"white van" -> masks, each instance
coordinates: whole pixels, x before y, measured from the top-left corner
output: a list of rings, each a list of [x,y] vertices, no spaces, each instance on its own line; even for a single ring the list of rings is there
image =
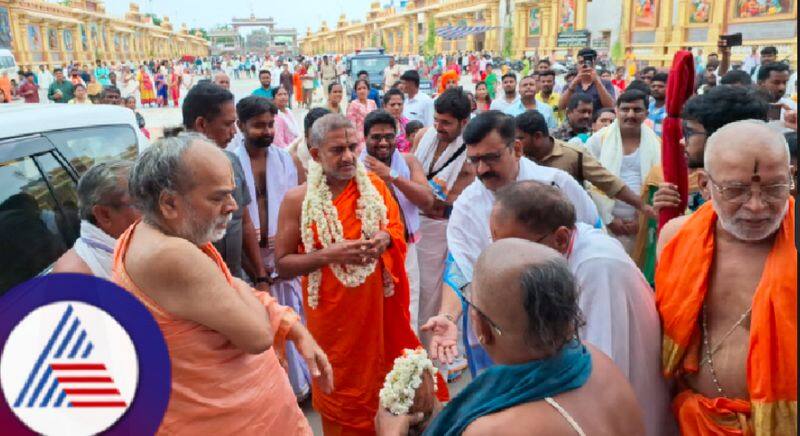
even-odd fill
[[[3,73],[8,73],[9,78],[16,79],[19,68],[12,53],[9,49],[0,49],[0,76]]]

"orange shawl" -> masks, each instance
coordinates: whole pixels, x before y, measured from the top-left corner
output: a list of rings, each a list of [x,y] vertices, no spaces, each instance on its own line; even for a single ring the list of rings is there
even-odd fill
[[[139,289],[127,273],[124,260],[137,223],[131,226],[118,240],[114,255],[112,280],[138,298],[148,309],[158,324],[167,344],[171,363],[171,392],[169,404],[157,434],[189,434],[284,435],[312,435],[307,419],[298,406],[286,373],[279,363],[275,350],[283,350],[287,334],[299,317],[291,309],[280,305],[268,294],[254,291],[268,313],[274,336],[273,347],[258,355],[248,354],[235,347],[228,339],[217,332],[197,323],[172,316]],[[213,260],[232,287],[236,285],[226,265],[211,243],[199,248]]]
[[[384,230],[391,235],[391,245],[383,254],[373,273],[358,287],[348,288],[340,283],[328,266],[323,268],[319,292],[319,305],[313,309],[308,306],[307,276],[303,277],[304,308],[309,330],[327,355],[333,368],[334,380],[334,392],[325,395],[316,382],[312,382],[313,406],[324,418],[346,427],[361,431],[374,431],[374,419],[378,406],[378,395],[387,373],[391,370],[395,358],[401,355],[404,348],[414,348],[422,346],[410,326],[409,301],[409,285],[404,263],[407,247],[399,208],[383,181],[372,173],[368,173],[371,181],[382,197],[387,207],[388,223]],[[349,240],[361,239],[361,221],[355,216],[359,192],[354,178],[333,201],[343,228],[344,237]],[[393,278],[394,294],[384,298],[383,268],[387,268]],[[439,400],[448,400],[447,386],[439,376]]]
[[[675,399],[673,406],[683,434],[737,434],[780,435],[797,433],[797,254],[795,246],[795,222],[794,199],[790,197],[788,211],[776,236],[775,241],[766,261],[760,282],[753,296],[750,337],[746,374],[750,401],[722,398],[706,398],[688,390],[680,393]],[[717,217],[711,204],[707,203],[695,212],[665,247],[656,270],[656,304],[662,320],[663,336],[662,362],[665,376],[670,378],[698,371],[701,336],[698,321],[707,288],[714,252],[714,237]]]

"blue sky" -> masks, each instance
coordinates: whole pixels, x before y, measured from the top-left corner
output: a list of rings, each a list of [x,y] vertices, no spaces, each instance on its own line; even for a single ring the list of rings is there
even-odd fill
[[[189,27],[201,27],[210,28],[230,21],[232,17],[247,18],[252,13],[261,18],[273,17],[278,27],[296,27],[300,35],[305,35],[306,27],[311,26],[312,30],[318,30],[321,20],[326,20],[329,26],[334,26],[341,14],[345,13],[348,20],[359,19],[363,21],[373,0],[277,0],[221,0],[105,0],[106,11],[112,15],[121,16],[126,12],[131,1],[137,2],[144,13],[152,12],[159,16],[167,15],[175,27],[185,22]],[[389,1],[383,0],[382,4]]]

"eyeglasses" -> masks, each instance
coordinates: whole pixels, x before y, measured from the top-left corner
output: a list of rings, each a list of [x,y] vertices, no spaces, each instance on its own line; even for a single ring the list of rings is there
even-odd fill
[[[390,144],[394,142],[396,138],[396,134],[392,134],[380,135],[374,134],[376,135],[370,135],[369,137],[370,141],[375,143],[379,143],[383,140]]]
[[[682,123],[682,129],[684,140],[687,143],[692,136],[699,135],[708,136],[708,133],[704,131],[697,131],[691,128],[685,119]]]
[[[495,153],[489,153],[481,155],[471,156],[467,156],[467,161],[471,164],[477,166],[481,162],[488,166],[492,166],[496,164],[501,160],[503,156],[503,152],[497,152]],[[510,143],[506,149],[507,150],[513,150]]]
[[[742,184],[738,183],[722,185],[713,180],[709,174],[709,181],[719,193],[723,200],[735,204],[743,204],[750,200],[754,191],[752,184]],[[777,202],[786,200],[790,194],[791,190],[794,189],[794,180],[790,177],[789,183],[783,183],[768,185],[759,185],[758,190],[763,201],[768,202]]]
[[[462,302],[462,304],[465,304],[475,310],[478,315],[488,322],[492,328],[496,331],[498,335],[502,335],[502,329],[481,310],[471,302],[471,282],[466,284],[459,288],[458,295]]]

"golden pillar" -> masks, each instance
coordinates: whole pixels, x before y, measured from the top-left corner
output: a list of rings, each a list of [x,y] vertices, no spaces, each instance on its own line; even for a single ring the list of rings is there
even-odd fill
[[[33,70],[34,64],[33,66],[34,61],[31,55],[31,50],[27,30],[27,26],[29,22],[26,18],[21,17],[17,14],[16,37],[16,41],[19,41],[18,48],[19,49],[17,61],[27,65],[30,65]],[[11,21],[13,27],[15,21]]]
[[[516,57],[523,55],[527,47],[527,24],[528,20],[527,16],[529,13],[530,7],[529,5],[517,4],[515,10],[513,23],[514,33],[513,45],[512,49]]]
[[[68,52],[66,48],[66,42],[64,38],[65,27],[62,23],[57,26],[57,39],[59,43],[59,47],[61,59],[61,63],[66,63],[70,61],[69,60]]]
[[[716,0],[713,4],[712,16],[715,20],[708,22],[708,28],[706,52],[709,53],[717,51],[717,43],[719,36],[723,34],[725,23],[727,20],[727,12],[726,7],[728,2],[724,2],[720,0]],[[796,48],[791,51],[796,54]],[[797,40],[795,36],[795,45]],[[688,9],[684,6],[684,10]]]
[[[586,29],[587,17],[587,0],[577,0],[575,7],[575,30],[581,30]]]
[[[438,54],[442,52],[443,46],[443,40],[440,36],[436,35],[435,38],[435,54]],[[443,25],[443,21],[439,19],[434,18],[434,31]],[[427,31],[430,32],[430,30]]]
[[[540,7],[540,23],[541,21],[540,32],[539,47],[537,50],[539,57],[551,57],[552,53],[555,48],[558,29],[558,17],[555,8],[555,3],[551,0],[544,0],[539,3]]]
[[[655,44],[653,48],[653,53],[656,58],[656,62],[660,65],[664,65],[667,61],[669,49],[668,45],[671,40],[673,24],[673,14],[674,0],[662,0],[659,6],[658,17],[658,25],[655,31]]]

